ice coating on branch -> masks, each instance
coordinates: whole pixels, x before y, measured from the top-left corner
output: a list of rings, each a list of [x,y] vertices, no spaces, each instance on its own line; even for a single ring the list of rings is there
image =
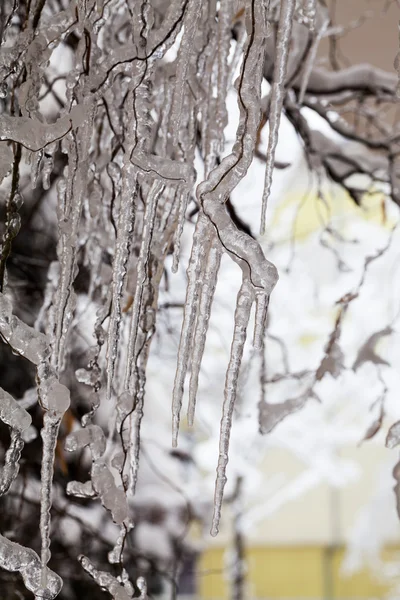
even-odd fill
[[[89,445],[94,460],[98,459],[105,453],[106,447],[106,439],[103,431],[99,425],[89,425],[88,426],[75,431],[69,434],[65,442],[65,450],[70,452],[82,449]]]
[[[128,528],[125,524],[120,528],[120,532],[116,543],[114,547],[108,554],[108,560],[110,564],[118,564],[123,562],[123,550],[127,535],[128,531],[133,527],[130,523]]]
[[[27,411],[9,394],[0,387],[0,419],[11,428],[16,430],[21,433],[29,427],[32,421],[31,417]]]
[[[245,279],[238,294],[235,315],[235,323],[229,363],[226,375],[223,409],[220,430],[219,453],[214,501],[214,511],[211,530],[211,535],[216,536],[218,533],[225,484],[227,480],[226,475],[226,469],[228,462],[229,445],[233,414],[237,391],[238,380],[250,314],[251,307],[254,300],[254,291],[249,281]]]
[[[273,83],[271,89],[271,95],[269,115],[269,132],[264,187],[262,202],[261,223],[260,231],[262,235],[265,231],[265,223],[268,197],[270,193],[276,148],[278,140],[278,135],[281,115],[285,93],[285,82],[292,27],[293,16],[296,4],[296,0],[281,0],[280,7],[280,14],[278,27]]]
[[[179,184],[183,182],[187,182],[191,180],[193,176],[193,167],[187,164],[165,158],[151,155],[135,150],[135,151],[130,158],[130,162],[145,173],[150,174],[154,178],[160,179],[171,184]]]
[[[95,491],[93,488],[91,481],[82,482],[74,481],[69,481],[66,488],[66,493],[80,498],[94,498],[97,496]]]
[[[133,594],[114,577],[110,574],[104,571],[97,570],[89,559],[82,555],[78,559],[83,568],[103,590],[108,591],[114,600],[130,600],[133,598]]]
[[[0,567],[10,572],[19,572],[23,579],[25,587],[32,592],[37,600],[52,600],[57,597],[62,587],[62,580],[58,575],[46,567],[45,574],[46,584],[43,588],[42,581],[42,566],[38,556],[32,549],[27,548],[9,540],[0,534]]]
[[[10,444],[5,455],[4,466],[0,468],[0,497],[6,493],[17,476],[19,469],[19,462],[24,442],[23,434],[30,427],[32,419],[25,409],[9,394],[0,387],[0,420],[4,422],[11,430],[11,435]]]
[[[12,303],[4,294],[0,293],[0,332],[2,336],[16,352],[27,359],[34,364],[37,365],[49,355],[48,341],[45,335],[36,331],[24,323],[19,318],[12,314]]]
[[[61,420],[70,403],[69,390],[57,380],[53,370],[48,361],[50,353],[46,336],[38,332],[22,322],[19,318],[12,314],[12,305],[10,301],[4,294],[0,294],[0,332],[14,350],[37,366],[38,391],[41,405],[45,411],[43,427],[41,431],[43,442],[41,474],[40,521],[41,543],[42,587],[46,587],[48,571],[46,566],[50,556],[50,513],[55,450],[57,441],[58,432]],[[29,423],[24,414],[23,425]]]
[[[80,126],[86,118],[87,110],[85,106],[77,105],[72,108],[69,114],[59,118],[55,123],[50,124],[46,124],[38,120],[28,117],[15,117],[4,115],[0,115],[0,140],[10,140],[20,143],[28,149],[36,152],[65,136],[67,132]]]
[[[104,507],[111,512],[112,517],[115,523],[122,524],[128,516],[128,509],[126,497],[124,490],[116,486],[114,478],[110,470],[103,459],[98,459],[93,462],[91,472],[92,485],[96,493],[99,497]]]
[[[75,494],[81,497],[92,497],[95,495],[99,497],[104,507],[111,512],[113,520],[118,524],[122,524],[128,518],[128,509],[127,502],[124,490],[116,486],[114,478],[104,459],[104,455],[106,448],[106,441],[104,433],[100,427],[96,425],[90,425],[80,430],[75,431],[69,434],[65,442],[65,449],[68,451],[75,451],[89,446],[92,456],[91,481],[81,485],[80,482],[69,482],[67,489],[68,494]]]

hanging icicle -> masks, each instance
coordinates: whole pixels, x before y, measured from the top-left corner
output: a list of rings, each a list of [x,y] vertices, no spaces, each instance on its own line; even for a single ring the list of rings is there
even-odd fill
[[[275,152],[278,140],[278,136],[280,121],[285,93],[285,82],[291,35],[293,18],[296,2],[296,0],[281,0],[280,7],[280,13],[278,26],[273,81],[270,94],[269,125],[269,134],[266,161],[264,188],[262,200],[261,222],[260,231],[261,235],[265,233],[265,226],[267,203],[270,194],[275,157]]]

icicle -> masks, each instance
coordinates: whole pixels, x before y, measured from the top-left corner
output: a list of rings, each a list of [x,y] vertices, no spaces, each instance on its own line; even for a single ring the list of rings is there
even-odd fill
[[[41,558],[42,570],[42,576],[41,583],[42,587],[46,587],[48,574],[47,565],[50,559],[50,512],[52,501],[52,484],[55,452],[61,419],[50,415],[46,412],[44,415],[44,422],[41,431],[41,435],[43,442],[41,470],[41,486],[40,509]]]
[[[41,472],[40,524],[41,542],[42,585],[47,586],[46,578],[48,572],[46,566],[50,558],[50,511],[52,503],[52,485],[55,453],[59,429],[64,414],[69,407],[70,401],[69,390],[57,380],[52,369],[47,361],[39,363],[37,373],[39,397],[42,408],[45,410],[43,426],[41,433],[43,442]]]
[[[124,389],[132,394],[133,390],[133,383],[132,374],[135,367],[135,362],[134,357],[139,324],[141,315],[143,290],[147,276],[146,270],[149,260],[150,245],[155,224],[155,219],[157,203],[164,190],[164,186],[157,181],[154,181],[147,198],[143,219],[143,228],[139,256],[137,264],[136,283],[133,299],[131,323],[127,352],[125,378]]]
[[[38,555],[31,549],[9,540],[0,534],[0,567],[10,572],[18,572],[21,574],[25,587],[34,594],[37,600],[52,600],[57,597],[62,587],[62,581],[60,577],[50,569],[46,568],[46,585],[43,589],[41,582],[42,567]]]
[[[43,152],[44,151],[40,150],[31,154],[31,184],[33,189],[35,189],[37,185],[37,181],[38,181],[41,162],[42,160]]]
[[[256,350],[262,349],[266,323],[267,312],[269,300],[269,296],[259,292],[256,296],[256,307],[255,322],[253,344]]]
[[[197,196],[210,225],[215,228],[223,247],[242,268],[244,279],[249,280],[256,290],[269,296],[277,280],[277,269],[266,259],[259,244],[249,236],[236,228],[226,209],[225,202],[234,188],[244,176],[251,163],[253,157],[259,121],[260,98],[266,28],[263,2],[256,2],[249,9],[248,22],[255,23],[255,32],[252,28],[245,52],[246,59],[243,63],[240,81],[239,106],[241,113],[237,134],[237,140],[231,154],[223,159],[220,164],[211,171],[207,179],[197,187]],[[200,213],[194,236],[191,258],[188,269],[188,284],[173,395],[173,445],[177,444],[177,439],[184,384],[192,341],[199,297],[200,278],[205,269],[204,260],[208,250],[203,241],[208,238],[203,214]]]
[[[291,36],[292,24],[296,0],[281,0],[280,7],[280,14],[278,28],[273,83],[271,89],[271,96],[269,116],[269,134],[263,195],[262,202],[261,222],[260,233],[264,234],[265,230],[265,226],[267,203],[271,188],[273,167],[274,166],[275,152],[278,140],[278,133],[285,92],[285,82],[288,56]]]
[[[174,383],[172,403],[172,416],[173,420],[172,429],[172,441],[173,447],[177,447],[177,443],[185,377],[187,372],[195,324],[201,281],[201,276],[204,271],[208,247],[209,224],[203,214],[200,212],[193,237],[193,242],[191,255],[187,271],[188,282],[180,341],[177,362],[177,366]]]
[[[120,322],[122,317],[121,300],[127,269],[127,264],[130,253],[130,248],[132,233],[134,229],[134,223],[135,215],[134,211],[136,192],[136,182],[137,172],[132,172],[129,162],[125,165],[128,172],[126,172],[123,182],[123,188],[121,199],[120,213],[118,223],[116,245],[113,266],[112,295],[112,305],[108,337],[107,385],[107,399],[111,398],[116,359],[117,359]]]
[[[54,155],[57,149],[58,143],[54,143],[47,146],[44,154],[42,172],[42,183],[44,191],[50,189],[50,178],[53,170],[54,164]]]
[[[190,197],[190,193],[185,190],[179,190],[179,201],[178,208],[177,225],[174,233],[173,244],[174,248],[173,253],[173,260],[171,269],[173,273],[177,273],[179,264],[180,246],[180,242],[182,234],[185,221],[185,217],[188,204]]]
[[[306,60],[303,71],[301,86],[298,99],[298,103],[300,106],[303,104],[304,98],[308,85],[312,70],[315,65],[316,58],[319,45],[327,30],[329,25],[329,19],[326,19],[318,30],[318,32],[314,39]]]
[[[189,426],[193,426],[199,375],[201,363],[204,351],[211,309],[215,291],[221,258],[221,248],[219,242],[215,239],[207,257],[207,262],[203,277],[196,327],[194,334],[192,355],[191,360],[191,375],[189,389],[188,420]]]
[[[235,323],[229,363],[226,375],[223,409],[220,431],[219,454],[214,501],[214,511],[211,530],[211,535],[215,536],[218,534],[224,489],[226,481],[226,469],[228,462],[229,445],[234,406],[236,398],[239,373],[246,337],[246,333],[252,304],[254,300],[254,294],[252,286],[248,279],[244,281],[238,294],[235,315]]]
[[[221,0],[218,15],[218,69],[217,92],[217,113],[216,118],[218,127],[220,131],[218,136],[221,142],[221,146],[223,146],[223,133],[228,121],[228,116],[226,104],[227,92],[229,77],[228,59],[230,46],[232,38],[232,24],[234,13],[234,2],[231,0]]]
[[[129,491],[134,496],[136,488],[138,475],[140,451],[140,429],[143,416],[144,394],[144,389],[141,389],[136,395],[137,400],[135,408],[130,417],[131,440],[130,455],[130,468]]]
[[[56,296],[55,323],[56,330],[52,344],[52,364],[57,373],[63,366],[65,344],[75,306],[76,296],[73,290],[73,282],[77,274],[76,259],[78,247],[78,235],[82,209],[88,175],[88,160],[92,127],[95,115],[95,110],[92,106],[90,111],[86,110],[87,118],[79,129],[78,136],[80,143],[76,145],[74,156],[76,169],[73,177],[68,177],[71,182],[67,195],[67,205],[64,210],[59,206],[59,227],[60,239],[57,251],[60,263],[60,274],[59,285]]]
[[[114,577],[110,574],[104,571],[97,570],[88,558],[82,555],[77,558],[83,568],[103,590],[108,591],[114,600],[130,600],[133,598],[133,594]]]
[[[10,444],[5,455],[4,466],[0,471],[0,497],[6,493],[17,476],[19,469],[19,462],[24,443],[23,433],[30,427],[32,419],[28,412],[9,394],[0,387],[0,420],[7,425],[11,429]]]
[[[50,323],[52,315],[54,318],[54,311],[51,310],[52,302],[56,292],[59,276],[59,264],[57,260],[50,263],[47,274],[47,282],[43,302],[34,325],[35,330],[44,330],[47,325],[46,320],[49,320],[48,330],[53,331],[54,329],[54,323]]]
[[[177,58],[176,75],[170,120],[170,124],[172,131],[172,139],[174,147],[178,145],[179,133],[181,131],[180,122],[183,103],[184,90],[187,83],[187,72],[193,49],[193,43],[202,6],[202,3],[197,0],[189,0],[184,23],[184,31]]]
[[[31,178],[32,188],[36,190],[37,183],[39,178],[40,164],[42,161],[43,153],[42,149],[37,152],[33,152],[31,156]]]

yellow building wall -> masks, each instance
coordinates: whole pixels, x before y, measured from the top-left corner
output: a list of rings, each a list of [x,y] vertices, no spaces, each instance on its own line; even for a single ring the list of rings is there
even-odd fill
[[[341,547],[333,548],[318,546],[292,546],[290,547],[251,547],[247,549],[246,563],[247,567],[246,586],[246,598],[254,600],[259,599],[282,599],[351,600],[386,599],[389,587],[381,582],[366,569],[350,576],[345,575],[340,571],[345,549]],[[206,600],[221,600],[229,598],[229,584],[227,573],[224,548],[213,547],[204,553],[200,562],[198,574],[199,598]],[[397,557],[400,549],[395,547],[384,550],[383,560],[392,560]]]

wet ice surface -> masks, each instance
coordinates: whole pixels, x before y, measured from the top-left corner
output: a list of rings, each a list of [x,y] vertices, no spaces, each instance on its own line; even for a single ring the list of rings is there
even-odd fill
[[[37,366],[37,397],[43,412],[40,511],[41,559],[27,549],[12,551],[23,560],[29,555],[39,568],[33,572],[45,591],[34,590],[22,565],[16,567],[37,597],[55,598],[59,579],[48,569],[54,462],[60,427],[71,400],[64,376],[68,369],[70,345],[78,320],[77,278],[80,266],[87,274],[87,304],[95,307],[89,363],[75,372],[78,383],[91,389],[91,408],[66,438],[65,451],[76,452],[88,448],[91,459],[89,481],[69,481],[66,490],[68,495],[100,501],[110,519],[120,527],[108,562],[122,562],[125,537],[131,528],[129,504],[138,480],[142,420],[145,412],[146,366],[156,326],[158,296],[167,256],[172,253],[172,272],[177,273],[188,208],[194,204],[197,212],[187,276],[187,284],[172,401],[172,444],[177,447],[186,376],[190,371],[188,423],[193,426],[199,382],[222,259],[227,257],[239,266],[242,280],[237,295],[229,360],[227,364],[219,439],[212,533],[218,532],[226,478],[232,422],[251,309],[255,305],[254,348],[263,348],[268,302],[278,278],[276,267],[267,259],[259,241],[237,226],[225,205],[252,165],[259,136],[261,96],[268,17],[263,0],[247,1],[243,20],[232,1],[200,3],[195,0],[157,3],[157,11],[148,0],[132,3],[132,15],[120,2],[73,2],[68,9],[54,16],[46,5],[24,32],[0,54],[1,77],[5,77],[0,96],[6,98],[19,70],[26,72],[18,97],[21,115],[4,113],[0,118],[0,178],[10,176],[15,159],[10,143],[22,145],[24,164],[30,162],[31,187],[50,192],[56,179],[57,260],[50,266],[42,309],[31,328],[13,313],[11,294],[0,293],[0,334],[15,352]],[[283,102],[286,68],[295,0],[284,0],[279,23],[274,82],[271,94],[270,129],[262,219],[264,224]],[[31,420],[26,410],[2,389],[0,417],[11,429],[11,441],[1,473],[0,490],[5,493],[17,475],[19,457]],[[61,95],[46,114],[42,86],[52,73],[51,53],[65,43],[67,31],[78,39]],[[84,570],[116,599],[125,600],[133,595],[132,586],[95,567],[88,557],[79,558]],[[225,155],[224,132],[228,121],[227,94],[236,86],[239,115],[232,149]],[[95,420],[107,402],[110,416],[106,432]],[[316,6],[308,0],[303,11],[311,29]],[[16,209],[7,227],[13,234],[19,230],[20,216]],[[232,38],[232,23],[240,23],[236,42]],[[147,596],[145,581],[140,582],[141,599]],[[2,548],[10,554],[13,542],[4,541]],[[288,411],[283,407],[273,420],[280,420]],[[128,36],[121,23],[133,24]]]

